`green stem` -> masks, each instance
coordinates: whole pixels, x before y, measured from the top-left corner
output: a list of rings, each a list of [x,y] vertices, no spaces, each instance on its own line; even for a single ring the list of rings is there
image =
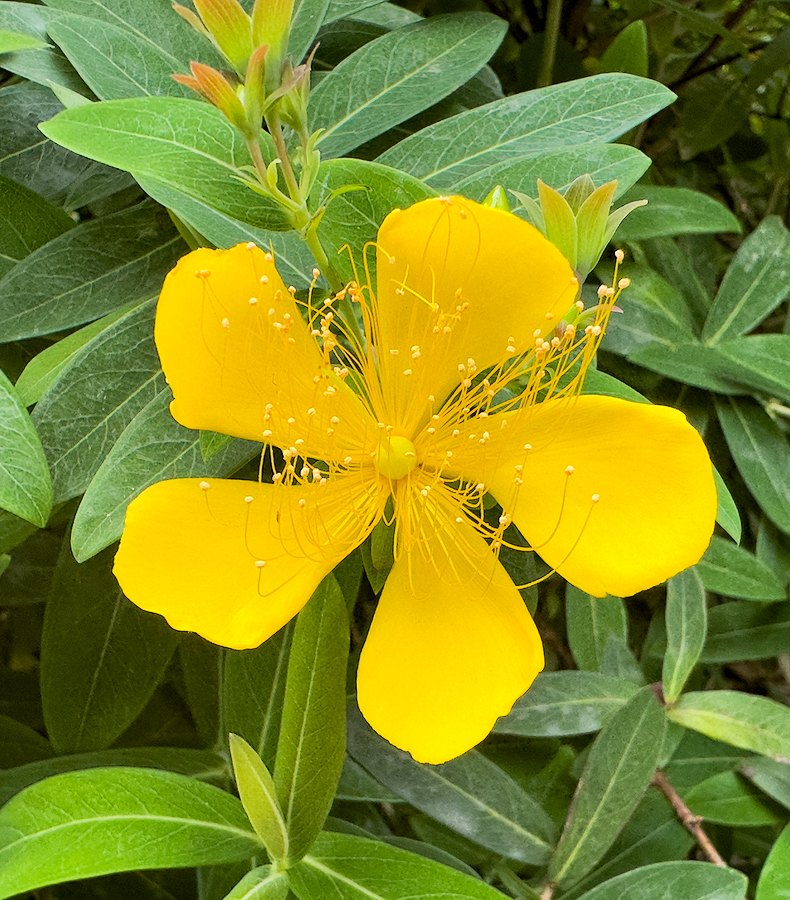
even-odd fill
[[[265,119],[275,146],[275,150],[280,160],[282,170],[291,199],[300,204],[304,204],[304,198],[301,197],[298,183],[288,153],[278,113],[273,110]]]
[[[537,82],[537,87],[543,87],[552,84],[554,66],[559,35],[562,10],[562,0],[548,0],[547,16],[540,70]]]

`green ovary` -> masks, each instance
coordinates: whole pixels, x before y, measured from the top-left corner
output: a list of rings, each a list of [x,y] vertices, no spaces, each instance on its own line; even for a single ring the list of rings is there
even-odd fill
[[[374,462],[379,473],[392,481],[396,481],[406,476],[417,467],[417,454],[413,443],[407,437],[386,435],[382,437],[376,450]]]

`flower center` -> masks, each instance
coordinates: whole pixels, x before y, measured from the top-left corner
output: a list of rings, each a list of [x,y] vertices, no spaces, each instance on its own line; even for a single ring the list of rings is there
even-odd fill
[[[406,437],[395,435],[383,435],[380,440],[374,456],[374,464],[379,473],[392,481],[396,481],[406,476],[417,467],[417,454],[413,443]]]

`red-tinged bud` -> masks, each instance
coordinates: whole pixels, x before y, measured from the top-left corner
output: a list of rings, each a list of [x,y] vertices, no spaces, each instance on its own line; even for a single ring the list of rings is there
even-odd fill
[[[177,3],[173,3],[173,10],[186,21],[200,34],[213,42],[213,37],[204,25],[200,18],[191,10]]]
[[[241,102],[233,87],[221,73],[212,67],[193,61],[190,66],[194,77],[184,76],[172,76],[179,82],[198,91],[213,105],[223,113],[231,123],[242,131],[246,131],[246,121],[245,112]]]
[[[307,112],[310,88],[310,75],[312,59],[315,52],[315,48],[307,61],[294,69],[289,59],[285,61],[282,73],[282,84],[280,91],[282,98],[279,102],[278,109],[281,120],[298,132],[306,131],[307,127]]]
[[[255,0],[252,12],[252,38],[255,46],[265,45],[269,47],[267,63],[267,92],[271,93],[280,87],[282,65],[287,53],[294,0]]]
[[[244,104],[248,127],[251,133],[257,133],[260,128],[266,97],[265,81],[267,65],[266,61],[268,50],[268,46],[258,46],[250,57],[245,81],[244,94]]]
[[[214,41],[219,49],[239,74],[244,75],[253,47],[251,19],[237,0],[192,0],[204,24],[213,37]]]

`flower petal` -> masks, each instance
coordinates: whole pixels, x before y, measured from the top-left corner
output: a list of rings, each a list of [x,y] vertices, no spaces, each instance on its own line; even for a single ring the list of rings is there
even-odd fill
[[[545,662],[540,637],[517,589],[486,543],[469,526],[463,525],[405,553],[397,560],[387,580],[360,658],[358,674],[358,704],[370,726],[394,745],[410,752],[417,761],[436,764],[448,761],[470,749],[488,734],[497,718],[510,712],[513,702],[527,690]]]
[[[157,311],[155,337],[163,367],[175,398],[170,408],[175,419],[187,427],[211,430],[286,447],[296,445],[302,454],[336,461],[350,454],[357,460],[368,439],[369,416],[359,398],[334,375],[275,268],[273,257],[254,245],[240,244],[228,250],[199,249],[182,258],[165,280]],[[330,420],[335,416],[343,424],[338,429]]]
[[[627,596],[660,583],[697,562],[708,546],[715,522],[717,498],[710,459],[699,434],[678,410],[601,396],[583,395],[573,402],[553,401],[537,406],[519,433],[527,437],[532,450],[513,452],[499,463],[496,473],[478,473],[538,554],[572,584],[595,596]],[[515,475],[513,466],[523,463],[523,470]],[[516,487],[513,477],[520,477],[523,483]]]
[[[535,344],[534,332],[549,333],[574,302],[578,286],[568,261],[534,227],[515,216],[459,197],[430,199],[388,215],[379,232],[377,262],[377,312],[380,330],[379,366],[388,413],[406,432],[431,413],[460,382],[459,366],[473,359],[478,371],[512,357],[511,345],[519,354]],[[432,409],[428,396],[436,398]]]
[[[163,615],[174,629],[192,631],[215,643],[238,649],[258,646],[295,615],[334,566],[365,539],[379,515],[381,505],[376,484],[364,484],[359,477],[336,478],[323,485],[285,487],[232,480],[212,480],[210,484],[194,479],[162,481],[145,490],[128,508],[124,532],[113,570],[126,596],[141,608]]]

